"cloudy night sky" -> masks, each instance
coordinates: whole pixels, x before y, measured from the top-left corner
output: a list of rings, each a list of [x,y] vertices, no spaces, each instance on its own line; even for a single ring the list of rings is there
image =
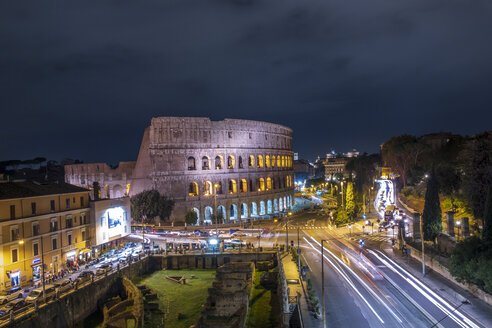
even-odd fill
[[[87,161],[113,162],[136,159],[144,128],[154,116],[202,116],[214,119],[237,118],[268,121],[285,125],[294,129],[294,149],[304,158],[312,159],[333,149],[345,152],[353,148],[376,153],[380,143],[392,136],[408,133],[416,135],[444,131],[471,135],[492,128],[492,2],[483,0],[369,0],[121,0],[51,1],[26,0],[0,2],[0,103],[2,122],[0,133],[0,160],[32,158],[38,156],[59,160],[68,157]]]

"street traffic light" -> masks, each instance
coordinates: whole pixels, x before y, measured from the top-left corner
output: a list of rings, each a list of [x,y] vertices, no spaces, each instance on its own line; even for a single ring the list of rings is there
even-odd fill
[[[292,240],[290,242],[292,248],[294,245],[294,241]]]

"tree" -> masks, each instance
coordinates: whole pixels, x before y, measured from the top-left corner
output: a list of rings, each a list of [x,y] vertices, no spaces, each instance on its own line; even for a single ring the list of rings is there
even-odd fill
[[[347,214],[349,218],[354,218],[356,213],[355,208],[354,196],[353,187],[353,183],[348,181],[347,185],[346,198],[345,196],[346,203],[345,207]]]
[[[198,217],[197,213],[193,210],[189,210],[185,215],[185,222],[188,224],[196,224],[198,219]]]
[[[93,182],[93,199],[95,200],[99,200],[101,197],[101,190],[100,186],[98,182]]]
[[[213,222],[214,224],[218,223],[216,224],[221,224],[224,218],[223,213],[223,211],[221,210],[217,210],[217,214],[215,215],[213,215]]]
[[[468,199],[471,210],[475,218],[482,221],[482,226],[485,226],[484,217],[485,206],[488,189],[492,182],[492,133],[484,133],[469,140],[464,149],[460,155],[463,164],[462,168],[463,172],[463,190]]]
[[[405,187],[407,183],[407,172],[417,165],[420,155],[424,153],[428,148],[427,146],[419,142],[416,137],[409,135],[401,135],[403,136],[394,137],[383,144],[381,151],[382,158],[385,164],[389,166],[399,174]]]
[[[483,222],[484,222],[482,238],[487,241],[492,242],[492,185],[490,185],[488,189],[484,213]]]
[[[131,212],[132,218],[136,221],[140,222],[145,223],[152,219],[158,217],[163,220],[169,217],[174,207],[174,201],[170,200],[163,196],[156,190],[147,190],[135,195],[130,199],[131,205]]]
[[[339,225],[345,224],[350,222],[350,219],[345,210],[339,208],[337,212],[334,220],[334,224]]]
[[[426,240],[435,242],[437,236],[442,230],[442,215],[440,206],[439,193],[439,187],[434,168],[432,170],[428,180],[427,185],[424,208],[422,219],[423,227],[424,239]]]
[[[354,183],[355,183],[354,190],[355,188],[356,193],[361,194],[363,193],[365,187],[369,187],[373,185],[374,178],[377,174],[377,167],[380,163],[381,158],[379,154],[373,154],[369,155],[365,153],[360,156],[351,158],[347,162],[345,166],[346,171],[350,172],[350,176],[355,175]]]

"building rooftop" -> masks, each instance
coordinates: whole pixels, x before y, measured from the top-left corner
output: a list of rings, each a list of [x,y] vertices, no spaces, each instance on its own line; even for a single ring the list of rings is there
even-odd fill
[[[19,198],[40,196],[58,194],[74,193],[87,191],[89,190],[74,185],[63,183],[49,182],[45,181],[41,182],[35,181],[15,181],[13,182],[4,182],[0,183],[0,199],[12,199]]]

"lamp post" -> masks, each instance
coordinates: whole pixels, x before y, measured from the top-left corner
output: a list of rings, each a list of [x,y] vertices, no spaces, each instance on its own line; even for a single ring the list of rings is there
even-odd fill
[[[343,184],[344,184],[342,180],[341,183],[341,191],[342,209],[344,208],[344,199],[343,188]]]
[[[285,226],[286,230],[286,250],[288,253],[289,248],[288,239],[288,215],[286,218],[286,222]]]
[[[43,300],[45,300],[45,272],[44,251],[43,241],[43,237],[42,235],[40,236],[41,240],[41,254],[42,260],[41,258],[42,266],[42,278],[43,296]]]
[[[18,244],[23,246],[23,261],[24,271],[26,271],[25,260],[25,243],[23,239],[19,240]]]
[[[458,228],[458,240],[459,242],[461,235],[460,237],[461,225],[461,221],[456,221],[456,224]]]
[[[218,217],[216,201],[217,191],[218,184],[216,182],[214,185],[214,207],[213,214],[215,219],[216,237],[217,239],[218,237]]]
[[[298,265],[298,269],[300,279],[301,277],[301,271],[300,262],[301,264],[300,257],[300,247],[299,243],[300,237],[300,228],[298,225],[297,230],[297,247]]]
[[[352,226],[350,223],[348,226],[349,232],[349,236],[351,236],[351,232]]]
[[[420,229],[422,253],[422,276],[425,276],[425,246],[424,241],[423,226],[422,217],[420,214]]]
[[[325,303],[325,294],[324,285],[325,287],[324,280],[324,247],[323,245],[326,240],[321,240],[321,266],[322,286],[322,328],[326,328],[326,322]]]

